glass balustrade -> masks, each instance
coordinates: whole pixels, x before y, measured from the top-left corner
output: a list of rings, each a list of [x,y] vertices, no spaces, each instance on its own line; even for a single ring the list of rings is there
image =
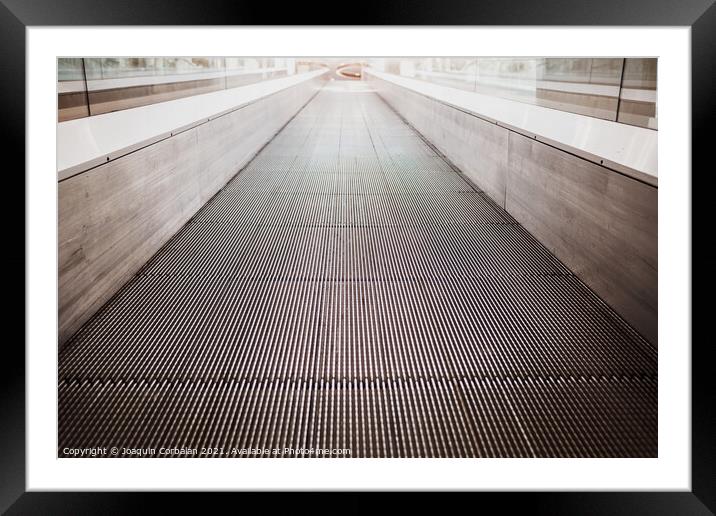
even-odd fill
[[[518,57],[446,57],[412,58],[368,58],[368,65],[381,71],[454,88],[560,110],[653,129],[657,129],[656,58],[540,58]]]
[[[109,57],[105,58],[58,58],[58,122],[151,104],[241,86],[296,73],[296,58],[241,57]]]

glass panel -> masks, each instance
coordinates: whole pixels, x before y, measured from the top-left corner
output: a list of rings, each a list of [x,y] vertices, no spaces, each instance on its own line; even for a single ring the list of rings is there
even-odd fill
[[[387,59],[385,62],[385,72],[394,74],[401,75],[401,59]]]
[[[416,59],[411,60],[414,65],[414,69],[413,76],[420,79],[439,84],[465,90],[474,91],[475,86],[476,62],[474,58],[449,58],[442,58]]]
[[[368,64],[378,70],[451,87],[569,112],[615,121],[630,123],[656,128],[656,59],[594,58],[457,57],[430,57],[426,58],[375,58],[367,60]],[[622,72],[626,62],[625,83],[622,90]]]
[[[61,120],[99,114],[229,88],[237,87],[294,73],[319,69],[322,65],[314,60],[298,61],[294,58],[251,57],[107,57],[103,58],[65,58],[58,60],[58,82],[64,91],[74,87],[72,81],[80,81],[82,95],[65,96],[60,103],[61,108],[73,107],[73,112],[66,111],[57,116]],[[84,111],[77,110],[77,104],[84,97]]]
[[[654,129],[658,128],[657,109],[657,58],[626,58],[624,65],[624,77],[620,94],[618,121],[630,124]]]
[[[131,57],[129,58],[91,58],[85,60],[88,77],[88,92],[91,115],[131,108],[219,90],[226,87],[224,63],[223,58],[198,57]]]
[[[102,74],[101,65],[102,59],[96,58],[86,58],[83,59],[85,67],[86,78],[89,82],[89,80],[97,80],[102,79]]]
[[[151,76],[155,74],[155,58],[90,58],[85,60],[88,80],[112,79],[115,78],[128,77]]]
[[[476,91],[481,94],[492,95],[530,103],[534,103],[536,84],[536,60],[521,58],[477,58],[477,67]]]
[[[204,73],[219,72],[224,70],[224,60],[220,58],[200,58],[174,57],[172,58],[157,58],[156,61],[157,64],[156,75],[163,75],[199,74]]]
[[[83,58],[58,58],[57,67],[58,65],[58,122],[89,116],[89,109],[84,75]]]
[[[58,58],[58,81],[69,81],[84,80],[84,74],[82,58]]]
[[[655,90],[657,82],[657,64],[658,60],[655,58],[625,58],[623,88],[638,88]]]
[[[254,83],[269,79],[287,75],[287,70],[284,59],[259,57],[245,57],[241,58],[226,58],[226,88],[232,88]]]
[[[610,120],[616,120],[620,84],[623,59],[591,58],[545,58],[539,60],[535,104],[547,107]]]
[[[656,100],[657,60],[640,58],[541,58],[505,57],[407,57],[403,58],[372,58],[362,60],[376,69],[440,85],[570,112],[657,129]],[[62,58],[58,60],[59,118],[63,120],[145,105],[218,90],[237,87],[290,74],[307,72],[325,67],[330,59],[269,57],[108,57],[104,58]]]
[[[612,58],[608,59],[604,58],[595,58],[590,60],[591,64],[590,73],[590,78],[589,82],[593,84],[598,84],[619,85],[621,81],[622,70],[623,66],[623,59],[619,58]]]
[[[88,82],[89,99],[92,115],[140,106],[213,91],[240,86],[287,75],[296,71],[296,60],[292,58],[254,57],[110,57],[84,59]],[[66,63],[64,75],[69,75],[70,63]]]

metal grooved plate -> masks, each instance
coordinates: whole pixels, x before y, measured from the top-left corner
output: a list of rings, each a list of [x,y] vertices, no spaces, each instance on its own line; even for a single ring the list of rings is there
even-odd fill
[[[657,351],[508,215],[467,182],[373,92],[333,88],[322,91],[62,348],[59,359],[59,456],[65,448],[117,447],[117,456],[316,457],[656,457],[657,453]]]

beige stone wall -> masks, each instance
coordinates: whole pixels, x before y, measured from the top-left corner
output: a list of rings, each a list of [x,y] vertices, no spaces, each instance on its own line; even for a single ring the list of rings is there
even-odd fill
[[[505,209],[623,317],[653,343],[657,344],[658,287],[657,246],[657,188],[550,146],[425,96],[373,76],[367,75],[379,94],[400,114],[449,159],[479,188]]]
[[[193,128],[58,183],[58,265],[59,343],[64,343],[113,295],[131,278],[152,255],[194,215],[199,208],[217,192],[311,99],[323,82],[318,78],[291,87]]]

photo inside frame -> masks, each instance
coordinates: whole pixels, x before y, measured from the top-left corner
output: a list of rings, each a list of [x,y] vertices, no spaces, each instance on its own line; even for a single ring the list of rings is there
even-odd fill
[[[640,57],[144,57],[64,57],[57,60],[58,316],[58,457],[234,458],[543,457],[657,457],[657,219],[657,59]]]

